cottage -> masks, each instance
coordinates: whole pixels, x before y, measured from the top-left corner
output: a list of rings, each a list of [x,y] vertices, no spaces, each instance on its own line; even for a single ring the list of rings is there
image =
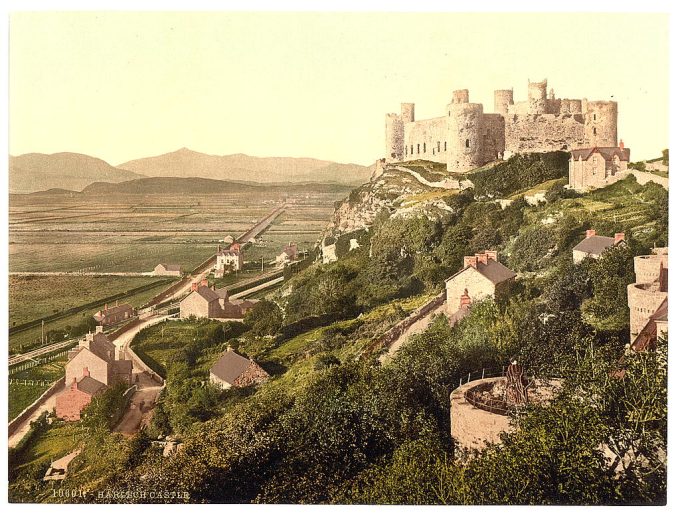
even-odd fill
[[[122,352],[116,351],[116,347],[103,333],[103,327],[98,326],[95,333],[88,333],[84,338],[80,340],[78,345],[68,353],[68,361],[65,367],[65,378],[70,385],[56,397],[56,416],[68,420],[78,420],[83,409],[90,402],[93,397],[102,392],[108,387],[120,382],[130,385],[132,381],[132,362],[122,358]]]
[[[267,379],[269,376],[259,365],[252,360],[239,355],[229,348],[217,361],[210,370],[210,381],[218,385],[223,389],[228,389],[232,387],[243,387],[259,383]]]
[[[97,323],[103,326],[109,326],[129,319],[135,316],[136,312],[130,304],[117,305],[109,308],[107,303],[105,304],[104,309],[99,311],[93,315],[93,317]]]
[[[464,257],[463,268],[445,281],[446,285],[446,312],[451,317],[455,316],[461,310],[466,311],[470,304],[488,297],[494,299],[508,290],[516,277],[516,273],[497,261],[497,251],[487,251]]]
[[[233,243],[229,249],[224,249],[218,248],[216,259],[215,278],[222,278],[226,273],[240,271],[243,266],[243,254],[239,243]]]
[[[184,299],[180,303],[180,318],[187,318],[193,316],[200,318],[223,319],[242,319],[249,310],[255,305],[255,301],[247,300],[241,300],[229,301],[229,296],[227,288],[213,289],[209,287],[206,278],[199,283],[192,284],[191,293]]]
[[[628,173],[627,169],[630,158],[630,149],[625,147],[621,140],[618,147],[593,147],[572,150],[569,165],[569,187],[579,191],[583,191],[593,188],[602,188],[624,178]]]
[[[606,250],[611,247],[620,245],[625,243],[625,233],[616,233],[614,237],[598,236],[595,230],[590,229],[586,231],[586,237],[574,247],[572,251],[573,257],[573,263],[577,264],[587,257],[599,259]]]
[[[153,272],[155,276],[166,276],[181,277],[181,266],[177,264],[170,264],[160,263],[155,267]]]

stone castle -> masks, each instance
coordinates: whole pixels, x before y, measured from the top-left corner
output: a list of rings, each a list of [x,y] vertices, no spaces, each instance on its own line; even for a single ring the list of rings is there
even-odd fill
[[[400,114],[386,114],[386,162],[393,162],[422,159],[446,164],[448,172],[463,172],[516,153],[529,152],[569,151],[576,148],[617,147],[617,103],[612,101],[589,101],[585,99],[556,99],[553,89],[547,92],[547,80],[537,83],[529,82],[527,101],[514,102],[513,90],[495,90],[494,113],[484,113],[483,104],[470,102],[468,90],[455,90],[444,116],[425,120],[415,120],[415,104],[403,102]]]

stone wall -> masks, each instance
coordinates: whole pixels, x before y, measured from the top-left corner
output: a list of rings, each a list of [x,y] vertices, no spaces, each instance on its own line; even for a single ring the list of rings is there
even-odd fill
[[[446,163],[447,135],[447,125],[445,117],[435,118],[408,123],[404,125],[404,136],[403,140],[405,149],[403,154],[404,160],[414,160],[421,159],[435,162]]]
[[[509,115],[506,121],[505,130],[505,150],[510,153],[543,152],[584,148],[587,143],[584,136],[584,117],[580,115],[563,114],[559,115],[545,114],[541,115]]]
[[[630,339],[632,343],[652,315],[668,295],[667,293],[661,291],[653,284],[630,284],[627,289],[628,301],[628,305],[630,309]]]
[[[655,183],[661,186],[668,191],[669,185],[669,180],[667,177],[663,177],[653,173],[645,172],[634,170],[633,174],[639,184],[644,185],[649,182]]]
[[[65,379],[63,376],[52,385],[38,398],[28,407],[25,409],[9,423],[8,428],[9,428],[8,435],[11,436],[26,422],[37,409],[51,397],[65,387]]]
[[[468,295],[473,303],[488,297],[495,298],[495,288],[494,284],[474,268],[470,267],[461,272],[446,282],[447,313],[453,315],[460,307],[460,302],[461,298],[466,288],[468,291]]]

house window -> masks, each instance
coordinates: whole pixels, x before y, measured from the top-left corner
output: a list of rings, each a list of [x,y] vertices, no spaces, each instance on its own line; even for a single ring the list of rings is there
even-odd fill
[[[466,139],[465,144],[466,148],[469,148],[470,147],[470,143],[469,139]]]

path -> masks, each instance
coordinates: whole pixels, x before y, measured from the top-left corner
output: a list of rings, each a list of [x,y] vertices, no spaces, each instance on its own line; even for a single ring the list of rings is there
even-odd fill
[[[282,276],[263,283],[230,296],[229,295],[229,300],[240,299],[246,296],[263,290],[271,286],[273,286],[284,281],[284,277]]]
[[[382,364],[393,357],[412,335],[425,331],[435,316],[446,311],[446,304],[444,303],[409,326],[390,346],[386,352],[379,357],[379,362]]]
[[[130,401],[128,408],[118,424],[114,427],[113,431],[130,437],[140,430],[142,426],[149,423],[152,416],[152,412],[164,384],[154,380],[151,376],[144,372],[133,369],[133,379],[138,389],[133,395]]]
[[[30,429],[30,424],[41,416],[45,412],[51,412],[54,410],[56,403],[56,398],[60,391],[54,394],[28,416],[20,427],[12,434],[8,438],[8,447],[15,447],[28,432]]]
[[[74,276],[81,277],[85,276],[98,277],[110,276],[117,277],[174,277],[172,276],[159,276],[152,272],[108,272],[90,271],[86,272],[60,271],[46,271],[41,272],[9,272],[9,276],[58,276]]]
[[[276,209],[263,218],[250,229],[239,236],[235,241],[242,244],[248,243],[249,240],[256,237],[266,229],[280,214],[284,212],[286,208],[286,204],[285,203]]]
[[[455,189],[461,189],[461,183],[457,180],[450,178],[446,178],[443,180],[435,182],[427,180],[421,175],[417,172],[403,166],[391,166],[389,167],[409,174],[412,176],[422,184],[432,188]]]
[[[79,340],[75,339],[71,339],[51,344],[25,353],[19,353],[9,357],[8,364],[10,367],[17,364],[42,356],[51,352],[59,350],[64,348],[70,344],[74,344]]]

